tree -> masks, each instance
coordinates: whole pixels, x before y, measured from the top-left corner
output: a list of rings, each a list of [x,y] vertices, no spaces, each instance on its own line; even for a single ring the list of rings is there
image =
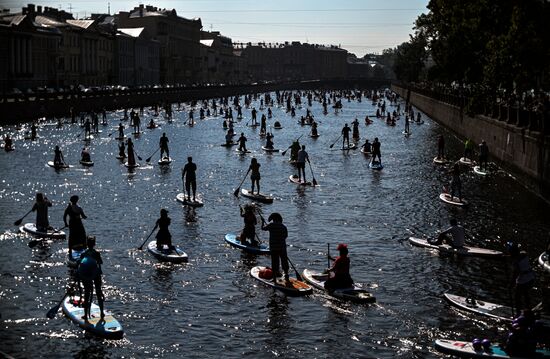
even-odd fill
[[[395,50],[395,57],[393,66],[393,70],[397,78],[402,81],[409,82],[413,82],[418,81],[421,72],[424,67],[424,63],[427,57],[427,50],[426,52],[427,44],[426,38],[422,33],[418,33],[414,36],[410,36],[410,41],[400,44]]]

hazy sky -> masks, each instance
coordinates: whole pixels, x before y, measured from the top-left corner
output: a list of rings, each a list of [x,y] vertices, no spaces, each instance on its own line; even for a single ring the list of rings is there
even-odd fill
[[[220,31],[224,35],[230,37],[235,42],[273,42],[296,41],[323,44],[339,45],[360,57],[367,53],[375,52],[380,53],[384,48],[394,47],[407,40],[416,17],[426,11],[427,0],[387,0],[383,1],[361,0],[299,0],[256,1],[250,0],[156,0],[142,3],[169,9],[175,8],[179,16],[188,18],[201,17],[204,30]],[[73,0],[66,2],[51,0],[40,0],[33,4],[58,8],[68,11],[71,10],[75,16],[81,18],[92,13],[107,13],[109,1]],[[129,10],[139,5],[139,1],[111,0],[110,5],[111,14],[124,10]],[[0,6],[19,12],[29,1],[9,0],[0,0]]]

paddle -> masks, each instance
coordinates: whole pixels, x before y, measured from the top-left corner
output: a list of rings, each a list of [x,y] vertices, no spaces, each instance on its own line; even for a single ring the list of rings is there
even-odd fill
[[[309,167],[312,175],[312,184],[315,186],[317,186],[317,182],[314,176],[311,164],[308,160]]]
[[[85,129],[84,129],[77,135],[77,139],[78,138],[84,133]]]
[[[338,140],[341,138],[342,134],[340,134],[333,144],[330,145],[331,150],[332,149]]]
[[[296,277],[299,281],[303,281],[303,279],[292,262],[288,256],[287,254],[287,259],[288,261],[291,265],[295,272],[296,276]]]
[[[134,153],[138,159],[139,160],[141,161],[142,159],[137,153],[134,149]]]
[[[240,190],[240,189],[242,185],[246,179],[247,176],[250,171],[250,168],[249,168],[245,175],[243,179],[237,188],[234,192],[234,196],[238,197]]]
[[[148,240],[152,234],[153,234],[157,227],[157,226],[156,224],[152,231],[147,237],[143,243],[138,247],[138,250],[142,250],[144,245],[145,245]]]
[[[14,222],[14,226],[16,226],[20,225],[25,217],[33,211],[32,209],[30,210],[22,217]]]
[[[286,150],[282,152],[282,156],[285,156],[287,151],[292,147],[292,143]],[[303,134],[299,136],[294,142],[298,141],[303,135]]]
[[[146,161],[148,164],[153,156],[154,155],[160,150],[160,146],[151,156],[146,159]]]
[[[330,268],[330,245],[331,244],[327,243],[327,269]]]
[[[113,133],[108,134],[108,137],[111,137],[114,133],[118,132],[118,129],[112,132]]]
[[[58,311],[65,298],[68,294],[68,289],[64,294],[61,300],[52,308],[47,312],[46,317],[50,319],[53,319]]]
[[[40,243],[47,237],[43,237],[45,238],[35,239],[34,239],[28,242],[28,246],[31,248],[33,248]],[[68,226],[64,226],[64,227],[58,229],[53,232],[53,233],[57,233],[66,228]]]

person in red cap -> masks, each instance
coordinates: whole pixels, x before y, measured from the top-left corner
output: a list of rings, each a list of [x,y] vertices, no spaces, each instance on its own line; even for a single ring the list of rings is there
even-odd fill
[[[335,259],[329,256],[329,259],[334,260],[333,266],[327,270],[329,277],[326,281],[324,285],[326,290],[331,291],[341,288],[348,288],[353,286],[353,281],[349,273],[350,265],[350,260],[348,256],[348,249],[346,244],[341,243],[336,247],[340,255]],[[331,272],[335,274],[331,277]]]

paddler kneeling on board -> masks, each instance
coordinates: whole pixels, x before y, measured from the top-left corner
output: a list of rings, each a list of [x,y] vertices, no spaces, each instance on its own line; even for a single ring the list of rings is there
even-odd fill
[[[91,162],[91,158],[90,153],[86,147],[84,147],[81,152],[81,161],[84,162]]]
[[[79,278],[82,282],[85,290],[84,299],[84,316],[82,317],[87,323],[90,316],[90,310],[94,287],[95,287],[96,295],[101,313],[101,319],[105,318],[104,309],[104,296],[102,290],[102,271],[101,269],[102,261],[100,253],[95,250],[96,238],[93,236],[87,236],[87,245],[88,249],[81,255],[81,257],[78,269]]]
[[[250,242],[250,245],[255,246],[259,246],[259,242],[256,239],[256,232],[255,228],[257,221],[254,211],[254,206],[247,204],[244,208],[240,206],[240,214],[244,221],[244,227],[239,237],[242,244],[247,245],[247,238]]]
[[[288,232],[286,227],[283,223],[282,217],[279,213],[273,212],[268,218],[269,223],[266,224],[262,216],[262,230],[269,231],[269,245],[271,256],[271,265],[273,272],[273,282],[276,283],[277,277],[280,277],[279,266],[279,260],[280,260],[284,275],[285,281],[289,282],[289,268],[286,245],[286,239],[288,236]]]
[[[434,241],[432,240],[428,240],[429,244],[440,245],[444,241],[448,242],[451,247],[455,249],[459,249],[464,247],[465,241],[465,231],[463,227],[458,224],[456,219],[452,218],[450,221],[450,227],[439,234],[438,238]],[[451,239],[447,236],[450,235]]]
[[[349,272],[350,266],[350,260],[348,256],[348,249],[346,244],[341,243],[336,247],[340,255],[335,259],[329,256],[329,259],[334,261],[333,266],[327,269],[327,272],[329,275],[324,285],[325,289],[330,292],[340,288],[348,288],[352,287],[354,282],[351,277]],[[330,274],[331,272],[335,274],[332,277]]]

